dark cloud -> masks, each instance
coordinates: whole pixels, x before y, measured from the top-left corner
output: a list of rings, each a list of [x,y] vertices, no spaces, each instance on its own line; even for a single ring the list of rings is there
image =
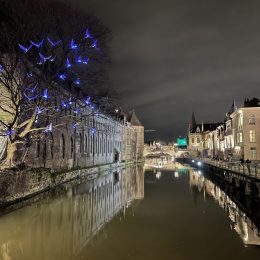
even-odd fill
[[[95,12],[113,30],[112,56],[111,77],[115,86],[122,95],[122,102],[126,108],[135,108],[140,119],[147,129],[156,129],[155,137],[170,140],[181,134],[185,134],[192,111],[195,111],[198,120],[208,121],[221,121],[229,107],[233,98],[236,97],[238,105],[247,97],[259,96],[260,70],[260,15],[260,2],[247,0],[133,0],[129,1],[123,0],[73,0],[81,8]]]

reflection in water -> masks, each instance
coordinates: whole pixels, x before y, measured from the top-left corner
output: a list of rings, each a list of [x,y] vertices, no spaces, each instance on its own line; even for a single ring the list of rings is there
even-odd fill
[[[58,196],[49,196],[44,200],[39,203],[35,203],[30,206],[3,216],[0,219],[0,260],[27,259],[73,259],[87,244],[94,236],[100,233],[99,231],[105,227],[105,224],[118,214],[124,214],[125,208],[130,206],[134,200],[141,200],[144,196],[144,176],[142,167],[136,165],[136,167],[124,169],[119,172],[108,173],[89,181],[83,181],[73,186],[70,184],[66,185]]]
[[[215,199],[219,206],[223,208],[227,214],[230,220],[230,227],[236,231],[238,235],[242,238],[244,245],[260,245],[260,234],[259,229],[247,215],[239,207],[237,203],[232,200],[230,196],[229,196],[219,187],[210,180],[203,176],[201,171],[191,169],[189,175],[189,180],[191,188],[196,202],[197,199],[197,193],[203,193],[204,199],[207,194]]]

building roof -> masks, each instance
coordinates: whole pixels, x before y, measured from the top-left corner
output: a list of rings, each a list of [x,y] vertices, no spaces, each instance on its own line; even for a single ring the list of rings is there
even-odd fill
[[[190,128],[190,133],[199,133],[208,131],[212,131],[216,130],[217,127],[223,123],[203,123],[201,124],[196,124],[196,126],[191,129]]]
[[[260,107],[260,100],[257,98],[253,98],[250,100],[248,98],[246,99],[245,99],[243,108],[244,107]]]
[[[142,126],[142,125],[137,116],[136,115],[134,110],[132,110],[129,115],[128,120],[129,123],[130,121],[131,125],[136,126]]]

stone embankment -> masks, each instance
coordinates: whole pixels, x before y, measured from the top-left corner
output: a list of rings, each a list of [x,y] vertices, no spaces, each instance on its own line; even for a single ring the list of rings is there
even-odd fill
[[[228,162],[215,161],[207,158],[182,158],[181,161],[190,165],[198,170],[205,170],[209,174],[213,174],[217,178],[221,179],[225,184],[233,187],[233,189],[238,191],[242,194],[250,196],[260,200],[260,170],[259,165],[255,164],[256,165],[251,165],[243,164]]]
[[[49,169],[31,169],[11,171],[6,171],[0,172],[0,207],[4,207],[19,201],[29,198],[38,194],[42,192],[47,191],[56,187],[62,184],[76,179],[87,178],[92,178],[100,174],[113,171],[118,171],[123,168],[134,164],[134,162],[117,162],[111,164],[99,165],[83,169],[66,170],[58,172],[53,172]]]

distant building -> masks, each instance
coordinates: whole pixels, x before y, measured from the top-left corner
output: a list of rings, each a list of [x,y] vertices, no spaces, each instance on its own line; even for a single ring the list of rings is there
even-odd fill
[[[231,160],[248,159],[252,161],[260,161],[260,100],[254,97],[252,100],[246,99],[243,106],[238,109],[234,100],[229,110],[226,115],[223,123],[218,123],[204,124],[206,123],[197,124],[193,112],[188,134],[188,138],[189,142],[188,149],[196,155],[199,156],[225,160]]]

